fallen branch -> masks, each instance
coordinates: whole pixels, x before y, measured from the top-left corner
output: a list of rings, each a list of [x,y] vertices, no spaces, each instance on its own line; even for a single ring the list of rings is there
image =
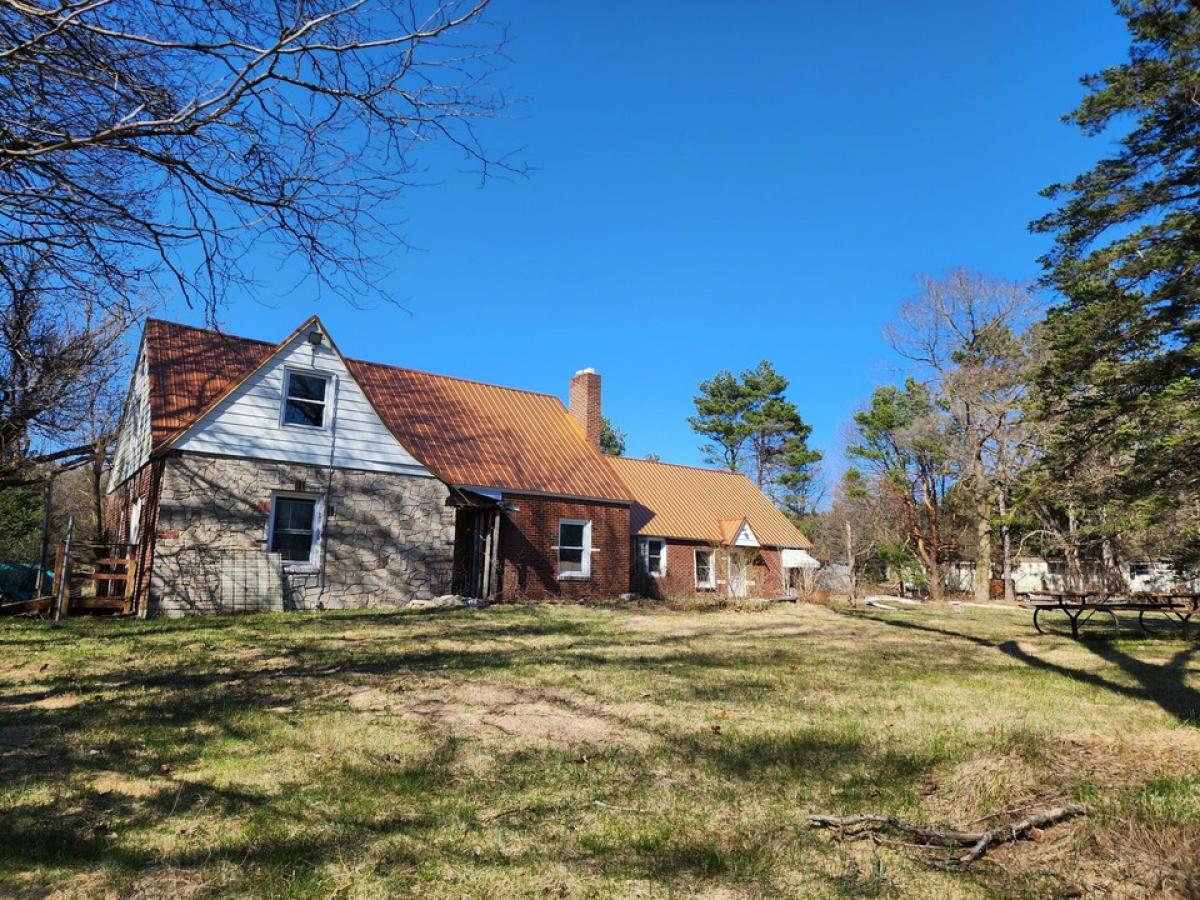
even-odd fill
[[[949,828],[941,828],[905,821],[894,817],[866,814],[843,817],[819,814],[808,815],[808,824],[813,827],[837,828],[839,840],[859,840],[864,834],[895,833],[911,839],[903,845],[927,851],[966,848],[965,852],[947,857],[919,857],[923,862],[944,869],[961,869],[980,859],[994,846],[1016,840],[1076,816],[1087,814],[1091,810],[1084,804],[1073,803],[1049,808],[1009,823],[983,831],[972,831]]]

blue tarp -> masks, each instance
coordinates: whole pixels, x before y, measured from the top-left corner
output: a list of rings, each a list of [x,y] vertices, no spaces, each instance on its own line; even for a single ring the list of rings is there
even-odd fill
[[[22,602],[34,599],[37,579],[38,566],[30,563],[10,562],[0,562],[0,602]],[[47,570],[43,589],[48,593],[51,588],[53,573]]]

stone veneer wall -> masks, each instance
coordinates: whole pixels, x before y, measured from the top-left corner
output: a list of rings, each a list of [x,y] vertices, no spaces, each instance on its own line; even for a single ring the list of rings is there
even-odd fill
[[[320,467],[177,452],[168,458],[162,475],[151,587],[151,614],[168,615],[229,611],[230,579],[257,579],[265,569],[280,570],[266,555],[266,531],[273,491],[299,491],[326,494],[325,562],[320,573],[284,573],[279,608],[357,608],[395,604],[438,596],[449,591],[453,556],[454,510],[444,504],[449,490],[436,478],[340,469],[331,471]]]

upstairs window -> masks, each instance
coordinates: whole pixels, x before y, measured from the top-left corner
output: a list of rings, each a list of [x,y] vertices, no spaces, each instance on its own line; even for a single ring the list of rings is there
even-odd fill
[[[297,425],[306,427],[321,428],[325,427],[329,377],[313,374],[305,374],[288,371],[285,380],[283,423],[289,425]]]
[[[697,549],[695,553],[695,584],[696,588],[712,589],[716,588],[715,576],[714,551]]]
[[[562,519],[559,524],[557,551],[559,578],[586,578],[590,576],[591,536],[591,522],[586,520],[578,520]]]
[[[661,577],[666,574],[667,551],[665,539],[659,538],[640,538],[639,543],[639,554],[642,572],[655,577]]]
[[[278,553],[285,563],[315,565],[319,540],[319,528],[320,498],[316,496],[278,495],[273,498],[270,526],[269,552]]]

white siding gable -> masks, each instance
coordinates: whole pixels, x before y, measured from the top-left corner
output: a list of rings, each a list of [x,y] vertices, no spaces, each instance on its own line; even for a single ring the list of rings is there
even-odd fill
[[[181,450],[345,468],[432,476],[385,426],[327,338],[317,347],[306,341],[306,328],[175,442],[174,447]],[[328,376],[324,428],[282,424],[283,391],[287,372]]]
[[[748,522],[744,522],[737,532],[733,542],[733,546],[750,547],[758,547],[759,543],[750,527]]]
[[[116,489],[148,461],[151,449],[149,386],[144,343],[139,351],[123,413],[109,481],[109,491]]]

